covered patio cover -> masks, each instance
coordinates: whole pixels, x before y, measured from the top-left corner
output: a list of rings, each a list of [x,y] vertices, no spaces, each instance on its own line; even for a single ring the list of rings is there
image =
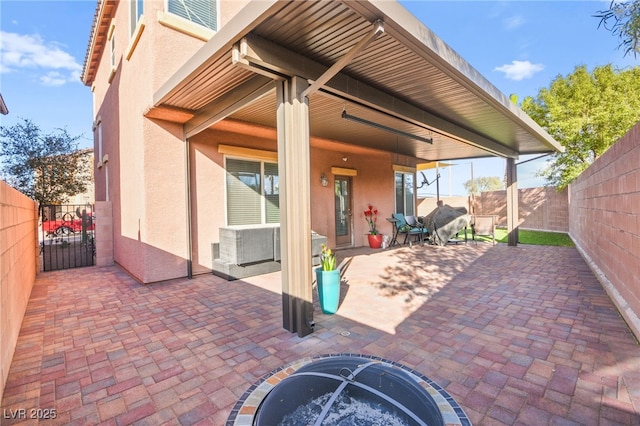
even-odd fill
[[[516,160],[520,154],[534,154],[562,150],[557,142],[432,32],[398,3],[386,1],[294,1],[272,0],[251,2],[216,34],[157,91],[147,117],[183,123],[187,150],[189,138],[210,127],[234,120],[277,129],[280,190],[284,327],[303,336],[313,330],[310,253],[309,136],[313,136],[415,157],[425,161],[439,161],[496,155],[508,159],[508,224],[510,232],[516,229],[517,211]],[[511,232],[510,244],[516,245],[515,232]],[[357,118],[357,122],[344,119],[345,115]]]

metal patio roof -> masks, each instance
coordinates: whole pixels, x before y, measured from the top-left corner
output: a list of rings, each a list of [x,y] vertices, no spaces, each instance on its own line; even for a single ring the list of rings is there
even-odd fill
[[[311,136],[413,156],[429,161],[482,157],[494,155],[516,158],[520,155],[563,150],[559,144],[494,86],[431,31],[397,2],[385,1],[298,1],[272,0],[251,2],[216,34],[155,93],[153,106],[146,116],[182,122],[189,137],[225,118],[276,128],[276,98],[273,80],[297,75],[313,82],[341,59],[381,21],[384,30],[316,91],[309,95]],[[341,118],[343,111],[368,121],[433,140],[432,144]]]

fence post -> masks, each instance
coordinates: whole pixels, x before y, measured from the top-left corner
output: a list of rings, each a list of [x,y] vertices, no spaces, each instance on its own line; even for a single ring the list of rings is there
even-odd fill
[[[94,206],[96,216],[95,221],[95,228],[96,266],[101,267],[114,265],[113,238],[113,230],[112,203],[109,201],[96,201]]]

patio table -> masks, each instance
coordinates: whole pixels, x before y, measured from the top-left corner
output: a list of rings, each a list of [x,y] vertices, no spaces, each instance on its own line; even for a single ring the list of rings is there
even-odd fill
[[[393,225],[393,233],[391,241],[389,245],[389,247],[391,247],[397,244],[399,244],[397,240],[397,238],[399,231],[397,224],[399,221],[398,219],[391,217],[393,218],[387,218],[385,219]]]

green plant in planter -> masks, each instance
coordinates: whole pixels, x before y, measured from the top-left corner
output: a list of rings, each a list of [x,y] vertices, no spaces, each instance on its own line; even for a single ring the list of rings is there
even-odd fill
[[[322,249],[321,256],[321,263],[323,271],[332,271],[336,269],[336,260],[335,255],[329,247],[322,243],[321,248]]]

